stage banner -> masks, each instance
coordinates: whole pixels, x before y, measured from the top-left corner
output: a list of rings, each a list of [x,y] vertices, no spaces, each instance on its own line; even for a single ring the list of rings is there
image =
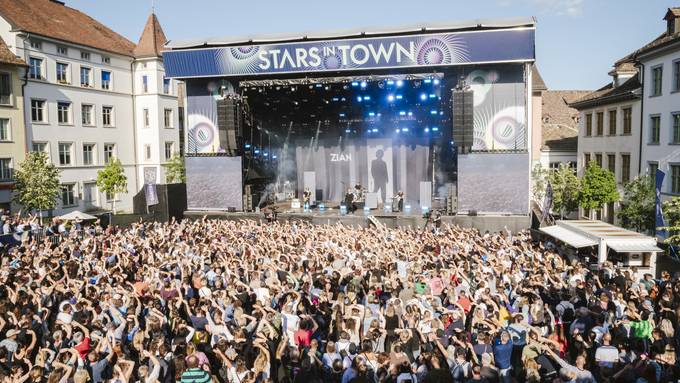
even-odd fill
[[[156,186],[155,184],[145,184],[144,187],[145,197],[146,201],[146,205],[149,206],[155,205],[159,203],[158,198]]]
[[[187,202],[189,210],[226,210],[232,208],[238,211],[242,210],[243,203],[242,182],[242,157],[211,156],[209,157],[185,157],[187,185]]]
[[[444,66],[468,64],[533,61],[535,57],[534,41],[535,37],[535,28],[515,28],[511,29],[457,32],[332,40],[224,47],[216,47],[163,51],[163,58],[166,76],[180,78],[218,76],[237,76],[262,74],[336,71]]]

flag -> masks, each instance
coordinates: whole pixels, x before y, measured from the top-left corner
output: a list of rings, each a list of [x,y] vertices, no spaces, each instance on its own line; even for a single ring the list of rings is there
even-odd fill
[[[541,221],[544,222],[549,216],[553,203],[553,190],[551,185],[549,181],[548,182],[546,187],[546,191],[543,204],[543,208]]]
[[[145,196],[146,200],[146,205],[149,206],[155,205],[159,203],[157,194],[156,185],[154,184],[145,184],[144,187]]]
[[[667,234],[667,230],[659,228],[666,226],[664,221],[661,200],[661,190],[665,174],[665,173],[657,168],[655,176],[655,212],[656,216],[655,221],[656,235],[661,238],[665,238]]]

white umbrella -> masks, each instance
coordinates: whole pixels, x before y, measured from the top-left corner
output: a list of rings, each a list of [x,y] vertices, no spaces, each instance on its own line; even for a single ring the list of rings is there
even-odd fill
[[[76,220],[95,220],[98,218],[96,217],[77,210],[61,216],[59,218],[63,220],[69,220],[67,221]]]

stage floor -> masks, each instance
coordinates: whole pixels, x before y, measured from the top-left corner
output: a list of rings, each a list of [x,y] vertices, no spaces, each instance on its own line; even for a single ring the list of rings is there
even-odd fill
[[[306,212],[299,209],[279,209],[278,222],[293,221],[304,221],[319,225],[340,223],[346,225],[362,227],[369,227],[368,215],[375,217],[380,223],[389,228],[403,228],[407,227],[422,228],[426,221],[421,213],[407,212],[387,212],[383,210],[370,210],[367,214],[363,210],[350,214],[341,214],[338,209],[326,209],[322,211],[316,209]],[[459,215],[449,216],[443,215],[442,223],[467,227],[474,227],[483,232],[498,232],[506,228],[515,232],[530,228],[530,216],[506,215],[487,215],[477,216]],[[191,219],[199,219],[205,216],[214,219],[223,219],[236,220],[247,219],[259,221],[266,220],[263,212],[237,212],[215,211],[186,211],[183,217]]]

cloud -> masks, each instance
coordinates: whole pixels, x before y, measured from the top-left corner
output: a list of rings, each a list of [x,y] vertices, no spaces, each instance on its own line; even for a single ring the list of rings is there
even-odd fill
[[[530,0],[530,2],[537,6],[541,11],[546,12],[552,12],[558,15],[564,15],[572,17],[577,17],[583,15],[583,9],[585,0]]]

